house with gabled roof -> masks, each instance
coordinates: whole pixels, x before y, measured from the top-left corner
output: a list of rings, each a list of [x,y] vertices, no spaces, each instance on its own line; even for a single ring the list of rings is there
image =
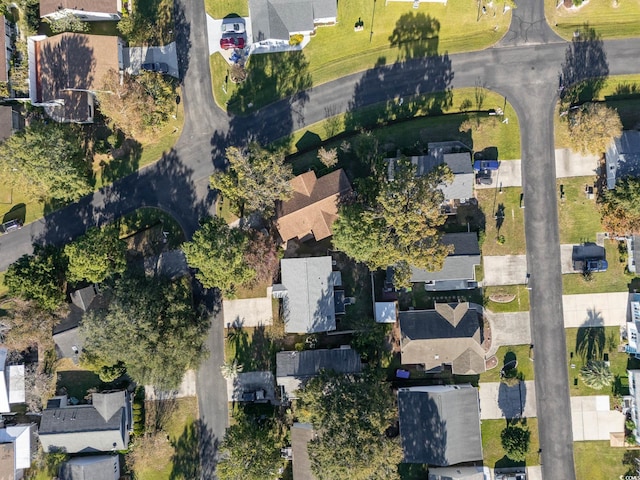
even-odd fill
[[[290,181],[293,192],[292,198],[277,205],[276,216],[276,226],[281,237],[284,242],[293,239],[304,241],[313,239],[319,241],[332,236],[332,226],[338,215],[338,204],[341,198],[351,193],[352,189],[346,174],[342,168],[317,179],[315,172],[310,171],[294,178]]]
[[[411,387],[398,389],[399,427],[405,462],[444,467],[469,462],[483,461],[480,425],[479,397],[477,389],[469,384],[459,385],[440,385]]]
[[[118,21],[122,18],[123,4],[123,0],[40,0],[40,17],[47,20],[53,21],[61,19],[67,16],[72,15],[83,21]]]
[[[0,429],[0,480],[20,480],[24,477],[24,473],[26,469],[30,468],[32,452],[31,443],[31,438],[32,432],[31,425],[22,424],[20,425],[8,426]]]
[[[103,79],[110,70],[123,71],[123,41],[115,36],[94,35],[73,33],[64,33],[51,37],[40,35],[28,38],[29,67],[29,93],[31,104],[41,106],[52,119],[59,122],[86,123],[93,122],[96,104],[95,92],[101,88]]]
[[[409,365],[420,365],[427,372],[435,373],[443,370],[445,366],[451,368],[453,374],[464,375],[480,374],[486,370],[485,363],[485,351],[482,345],[482,339],[480,319],[476,310],[469,304],[469,302],[454,304],[436,303],[434,310],[419,310],[403,311],[399,313],[399,320],[401,339],[401,363]]]
[[[68,403],[66,395],[52,398],[48,403],[47,408],[43,411],[39,432],[40,441],[45,452],[53,451],[62,449],[68,453],[82,453],[105,452],[127,449],[129,441],[129,435],[132,428],[131,400],[130,395],[126,390],[106,393],[94,393],[91,398],[92,404],[86,405],[72,405]]]
[[[605,153],[605,162],[607,189],[611,190],[615,188],[617,180],[627,176],[640,177],[640,131],[634,130],[624,130],[621,135],[613,141]]]
[[[323,370],[346,374],[353,374],[362,372],[362,363],[359,353],[348,346],[344,348],[311,350],[299,351],[283,351],[276,354],[276,383],[282,390],[285,397],[289,399],[296,398],[296,392],[311,378],[315,377]]]
[[[62,463],[59,469],[58,480],[120,480],[120,455],[115,455],[95,455],[78,457],[74,457]]]
[[[19,404],[25,402],[25,374],[24,365],[8,365],[8,349],[4,348],[0,348],[0,413],[10,413],[12,404]]]
[[[442,291],[461,290],[477,288],[475,267],[481,264],[481,255],[477,234],[473,232],[443,234],[441,242],[446,245],[452,245],[453,251],[444,259],[443,268],[439,271],[431,272],[411,266],[411,283],[423,282],[426,291]]]

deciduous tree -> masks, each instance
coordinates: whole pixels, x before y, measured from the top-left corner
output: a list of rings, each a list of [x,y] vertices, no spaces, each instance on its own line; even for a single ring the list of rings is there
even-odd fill
[[[174,282],[162,277],[148,278],[144,276],[128,276],[117,280],[112,288],[107,290],[105,296],[112,299],[105,310],[92,310],[84,315],[81,326],[81,334],[84,339],[84,348],[90,356],[101,360],[103,365],[117,365],[119,361],[125,364],[130,377],[139,384],[150,384],[164,390],[171,390],[179,386],[187,369],[197,367],[206,353],[204,338],[208,329],[208,322],[195,313],[189,281],[186,277]]]
[[[530,445],[530,430],[514,425],[509,425],[501,433],[501,442],[506,454],[511,460],[519,462],[524,461]]]
[[[68,13],[61,17],[54,20],[50,22],[50,26],[52,33],[57,34],[57,33],[68,32],[85,33],[89,31],[89,24],[81,20],[73,14]]]
[[[8,302],[8,314],[0,318],[0,323],[4,330],[2,343],[13,350],[23,351],[31,347],[37,347],[39,351],[44,351],[53,347],[53,340],[52,335],[53,327],[62,321],[68,312],[66,304],[52,312],[43,309],[34,302],[17,299]]]
[[[8,288],[10,294],[25,300],[31,300],[39,307],[51,312],[55,311],[64,301],[64,294],[66,282],[65,277],[67,262],[66,258],[59,249],[51,246],[45,247],[36,246],[33,255],[24,255],[9,267],[4,279],[4,283]]]
[[[245,256],[246,249],[248,242],[248,236],[243,230],[236,228],[230,228],[219,216],[207,220],[194,235],[192,241],[183,244],[182,248],[190,267],[197,269],[196,277],[205,288],[219,288],[226,296],[232,296],[237,286],[248,284],[255,279],[256,273],[247,263]]]
[[[227,148],[226,154],[229,165],[226,172],[216,172],[211,178],[211,187],[219,191],[225,199],[234,204],[240,216],[256,213],[269,218],[274,212],[276,201],[290,199],[291,191],[290,181],[293,177],[291,166],[285,163],[284,155],[280,152],[271,152],[262,148],[256,143],[252,143],[245,150],[234,147]]]
[[[278,272],[279,268],[280,255],[277,246],[271,237],[255,230],[250,232],[249,236],[249,240],[245,249],[244,258],[246,263],[255,273],[255,277],[253,283],[257,284],[264,283],[272,283]]]
[[[327,149],[323,147],[318,148],[318,158],[326,167],[330,168],[334,166],[338,163],[337,148]]]
[[[114,225],[109,225],[102,228],[91,228],[81,237],[66,246],[64,250],[69,262],[68,267],[68,279],[73,282],[84,280],[94,283],[100,283],[113,274],[125,272],[126,266],[126,244],[120,240],[118,227]]]
[[[622,124],[619,116],[616,110],[600,103],[587,103],[569,115],[569,122],[570,140],[572,149],[583,154],[589,154],[599,155],[604,153],[615,137],[621,136],[622,130]]]
[[[640,178],[628,177],[617,180],[615,189],[605,191],[603,196],[601,208],[602,223],[605,230],[614,236],[623,236],[640,233]]]
[[[398,478],[397,468],[402,459],[402,451],[398,438],[391,439],[384,433],[397,415],[392,391],[384,382],[381,375],[372,371],[368,371],[359,376],[338,374],[331,372],[324,372],[319,376],[310,380],[304,388],[299,392],[298,413],[300,420],[310,422],[319,433],[319,437],[307,444],[313,473],[318,480],[326,480],[340,478],[359,480]]]
[[[90,192],[88,164],[85,157],[79,132],[76,127],[52,122],[47,124],[38,121],[21,131],[9,137],[0,147],[0,171],[12,187],[35,200],[55,200],[68,201],[75,200]]]

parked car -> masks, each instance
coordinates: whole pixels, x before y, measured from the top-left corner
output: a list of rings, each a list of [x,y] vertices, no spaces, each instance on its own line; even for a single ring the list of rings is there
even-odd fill
[[[245,41],[244,36],[240,35],[230,34],[232,35],[226,34],[221,37],[220,43],[220,47],[223,49],[233,49],[238,48],[242,49],[245,45]]]
[[[13,219],[6,222],[0,225],[0,232],[3,233],[8,233],[12,231],[17,230],[22,228],[22,221],[17,219]]]
[[[261,401],[265,400],[265,397],[266,393],[264,389],[258,389],[258,390],[246,392],[243,392],[242,397],[242,401],[245,402],[252,402]]]
[[[481,170],[476,173],[476,183],[480,185],[492,185],[493,182],[492,177],[491,170],[486,169],[482,170]]]
[[[169,67],[167,63],[159,62],[156,62],[152,63],[146,63],[141,65],[141,69],[154,72],[164,73],[168,73],[169,71]]]
[[[221,28],[223,34],[228,33],[245,33],[245,26],[243,18],[229,18],[223,20]]]
[[[474,170],[478,171],[485,170],[497,170],[499,167],[499,162],[496,160],[475,160],[473,166]]]

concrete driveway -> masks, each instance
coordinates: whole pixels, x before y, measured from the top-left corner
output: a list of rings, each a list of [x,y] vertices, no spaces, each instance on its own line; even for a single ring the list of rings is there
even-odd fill
[[[479,383],[479,393],[481,413],[481,420],[519,418],[525,417],[529,418],[537,416],[536,404],[535,387],[533,381],[525,381],[513,386],[508,386],[504,383],[500,382]]]
[[[502,313],[496,313],[490,312],[485,309],[483,312],[485,318],[490,322],[491,330],[491,348],[487,353],[487,357],[494,355],[500,346],[522,345],[531,344],[530,320],[528,312]]]
[[[231,326],[254,327],[272,325],[272,300],[270,294],[268,297],[230,300],[224,300],[224,323],[227,328]]]
[[[232,50],[224,50],[220,48],[220,42],[222,35],[222,19],[215,19],[207,14],[206,18],[208,37],[209,54],[212,55],[217,52],[222,54],[224,58],[228,60]],[[245,36],[246,48],[252,43],[252,31],[250,17],[241,17],[245,25]]]
[[[625,417],[620,411],[610,410],[610,400],[608,395],[599,395],[597,396],[591,396],[571,397],[572,428],[574,441],[610,440],[611,433],[617,433],[624,432]]]
[[[176,44],[177,43],[173,42],[164,46],[136,47],[123,48],[123,61],[125,71],[133,75],[137,75],[141,69],[141,65],[147,63],[165,63],[169,66],[169,70],[168,74],[176,78],[180,78],[177,55]]]
[[[527,260],[526,255],[506,255],[504,256],[487,256],[483,257],[484,273],[483,286],[516,285],[525,284],[527,279]]]
[[[562,299],[564,315],[564,324],[565,328],[588,326],[621,326],[625,324],[627,317],[627,310],[629,294],[626,292],[614,292],[614,293],[563,295]]]

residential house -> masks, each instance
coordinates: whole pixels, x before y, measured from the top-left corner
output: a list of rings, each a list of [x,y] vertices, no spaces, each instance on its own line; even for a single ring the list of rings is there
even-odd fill
[[[434,310],[421,310],[403,311],[399,313],[399,319],[401,338],[401,364],[418,364],[427,372],[435,373],[443,370],[445,366],[451,369],[453,374],[462,375],[470,375],[479,374],[485,371],[485,351],[482,345],[483,341],[482,336],[480,319],[476,310],[467,302],[455,304],[436,303]]]
[[[12,24],[4,16],[0,15],[0,82],[8,82],[9,78],[9,72],[11,60],[13,56],[13,36],[15,33]]]
[[[74,457],[62,464],[59,469],[58,480],[120,480],[120,455],[115,455],[105,455]]]
[[[473,232],[443,234],[442,244],[453,246],[453,251],[444,260],[443,268],[439,271],[431,272],[411,266],[411,283],[423,282],[426,291],[440,291],[461,290],[477,288],[476,273],[475,267],[481,264],[481,254],[477,234]]]
[[[301,35],[307,39],[314,34],[318,25],[326,25],[335,24],[337,20],[337,0],[249,0],[249,9],[253,42],[256,47],[264,47],[270,49],[281,47],[288,47],[290,39],[293,35]],[[306,43],[302,42],[302,46]]]
[[[605,153],[605,158],[607,189],[614,189],[618,179],[628,176],[640,177],[640,131],[632,130],[625,130],[620,137],[615,139]]]
[[[455,214],[459,205],[468,203],[473,197],[473,187],[475,179],[475,175],[469,152],[453,152],[451,148],[445,147],[440,144],[429,144],[429,155],[409,157],[410,162],[416,167],[416,177],[424,176],[438,166],[446,163],[453,175],[452,181],[441,184],[438,188],[443,194],[442,212],[446,214]],[[387,174],[389,181],[393,181],[398,161],[401,157],[387,159]]]
[[[47,20],[52,21],[58,20],[70,15],[74,15],[79,19],[83,21],[118,21],[122,18],[123,4],[123,0],[40,0],[40,17]]]
[[[469,384],[460,385],[441,385],[400,388],[398,393],[399,425],[405,463],[429,464],[429,466],[449,466],[467,462],[481,461],[483,457],[480,424],[479,397],[477,389]]]
[[[52,37],[40,36],[29,37],[28,42],[29,64],[29,88],[30,100],[33,105],[44,107],[46,113],[57,122],[90,123],[94,120],[96,102],[95,92],[101,88],[104,76],[111,70],[121,71],[123,67],[122,49],[123,43],[118,37],[72,33],[63,33]]]
[[[313,239],[319,241],[332,236],[332,226],[338,215],[338,205],[340,198],[351,193],[351,186],[344,170],[340,169],[318,178],[312,170],[291,180],[293,195],[289,200],[278,204],[276,215],[276,226],[281,237],[284,242],[293,239],[304,241]]]
[[[637,369],[627,370],[629,389],[629,395],[625,397],[625,405],[628,405],[630,415],[635,427],[632,432],[637,441],[640,441],[640,370]]]
[[[626,238],[627,252],[627,266],[628,270],[632,273],[637,273],[640,263],[640,235],[632,235]]]
[[[318,375],[323,370],[346,374],[351,373],[361,373],[362,365],[360,355],[348,346],[337,349],[328,349],[297,351],[285,351],[276,353],[276,378],[277,384],[282,390],[285,397],[289,399],[296,399],[296,392],[311,378]]]
[[[24,476],[24,471],[31,466],[31,425],[16,425],[14,426],[9,426],[0,429],[0,480],[21,480]]]
[[[312,480],[315,478],[311,471],[311,465],[307,448],[308,443],[316,437],[316,433],[311,424],[295,422],[290,429],[292,457],[292,466],[293,480]]]
[[[70,293],[71,301],[68,316],[53,328],[53,338],[58,358],[70,358],[77,362],[83,347],[83,343],[79,333],[79,327],[83,314],[90,309],[95,307],[100,301],[99,293],[95,285],[88,286]]]
[[[331,256],[322,257],[294,258],[281,259],[281,283],[272,286],[272,296],[283,299],[283,314],[286,332],[306,334],[331,331],[336,329],[335,282],[336,277],[332,271],[333,265]]]
[[[632,293],[629,298],[629,309],[630,313],[626,323],[626,330],[627,344],[625,348],[627,353],[634,355],[636,358],[640,358],[640,293]]]
[[[7,413],[11,411],[10,405],[24,403],[25,401],[25,376],[24,365],[8,365],[7,359],[9,351],[5,348],[0,348],[0,414]]]
[[[51,399],[42,414],[39,432],[40,441],[45,452],[63,449],[69,454],[78,453],[107,452],[127,449],[129,441],[129,435],[132,428],[131,401],[128,391],[119,391],[107,393],[94,393],[91,398],[92,404],[88,405],[69,405],[66,395]]]
[[[475,466],[457,466],[455,467],[443,467],[429,468],[429,475],[428,480],[492,480],[491,474],[489,467]]]

